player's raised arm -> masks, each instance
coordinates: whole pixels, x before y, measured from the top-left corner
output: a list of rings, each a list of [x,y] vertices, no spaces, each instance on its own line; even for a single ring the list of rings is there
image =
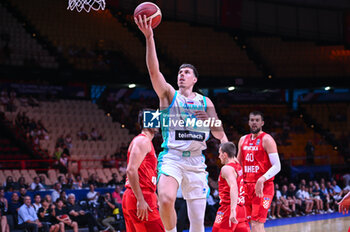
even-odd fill
[[[159,68],[159,62],[157,56],[154,38],[153,34],[153,30],[151,26],[152,24],[152,18],[147,23],[145,14],[143,18],[139,15],[139,18],[134,18],[135,22],[144,35],[146,39],[146,62],[152,85],[155,91],[160,99],[167,98],[170,103],[175,93],[175,89],[171,85],[167,83]]]
[[[238,191],[237,180],[237,175],[235,171],[231,166],[225,166],[227,165],[223,166],[221,172],[221,176],[225,179],[227,183],[230,188],[230,198],[231,202],[230,205],[231,210],[230,215],[229,225],[231,228],[231,223],[237,224],[238,222],[236,218],[236,210],[238,199]]]
[[[138,170],[142,162],[147,154],[151,149],[149,141],[148,142],[146,138],[140,137],[135,139],[131,148],[130,153],[128,166],[126,171],[129,183],[134,194],[137,200],[137,215],[141,221],[145,219],[148,220],[148,210],[152,211],[147,203],[144,198],[140,185],[139,179]]]

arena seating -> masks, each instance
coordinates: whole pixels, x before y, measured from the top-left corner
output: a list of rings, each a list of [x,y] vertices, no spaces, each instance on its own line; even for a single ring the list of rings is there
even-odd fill
[[[109,10],[99,12],[91,11],[90,13],[80,12],[82,13],[67,11],[67,1],[53,0],[54,1],[36,0],[30,2],[18,0],[11,0],[37,29],[42,35],[47,37],[52,42],[77,69],[90,70],[97,67],[104,60],[103,53],[105,50],[118,51],[122,51],[137,68],[142,73],[146,73],[145,58],[145,49],[143,44],[119,22],[111,14]]]
[[[328,46],[324,45],[318,45],[314,42],[300,41],[287,41],[283,40],[279,37],[255,36],[247,39],[249,45],[253,47],[266,61],[277,77],[316,77],[339,76],[346,76],[350,74],[350,68],[348,64],[349,56],[338,56],[337,54],[345,50],[344,45],[332,45]]]
[[[159,45],[166,49],[167,53],[178,60],[185,63],[187,62],[192,63],[196,66],[200,73],[206,76],[221,76],[225,77],[229,76],[242,77],[261,77],[262,75],[255,65],[251,59],[250,61],[244,50],[239,47],[235,42],[233,36],[225,32],[216,31],[210,27],[202,27],[192,26],[188,23],[182,22],[175,22],[165,21],[156,30],[156,38]]]
[[[18,112],[27,112],[27,116],[31,119],[37,120],[41,120],[43,124],[49,132],[49,140],[41,140],[40,143],[41,148],[48,151],[50,158],[54,151],[56,143],[58,137],[70,134],[73,139],[73,147],[70,149],[71,159],[76,160],[88,160],[82,162],[82,167],[87,168],[93,168],[102,167],[102,163],[92,160],[101,160],[107,155],[109,156],[115,153],[116,149],[123,143],[128,143],[133,136],[129,134],[128,129],[122,128],[120,123],[112,122],[112,118],[107,116],[103,110],[98,109],[97,105],[89,101],[81,100],[62,100],[55,102],[49,102],[41,101],[39,107],[23,107],[19,106],[15,112],[5,112],[6,117],[14,123],[15,118]],[[96,141],[87,140],[81,141],[76,135],[82,126],[86,133],[89,135],[92,128],[96,128],[99,133],[103,134],[103,139]]]
[[[324,129],[328,129],[337,139],[341,139],[342,137],[347,135],[347,133],[350,129],[350,124],[348,119],[350,118],[350,103],[337,103],[331,102],[333,103],[318,103],[302,104],[301,107],[305,109],[307,113],[311,115],[311,116],[317,123],[321,124]]]
[[[46,68],[57,68],[58,64],[54,57],[50,55],[48,51],[41,45],[38,42],[33,35],[27,33],[22,24],[12,15],[7,11],[7,9],[0,4],[0,50],[7,50],[7,54],[2,54],[3,57],[0,56],[0,64],[15,66],[35,65],[39,67]]]
[[[0,169],[0,183],[5,183],[8,176],[12,176],[14,181],[17,181],[19,177],[25,177],[25,183],[29,185],[33,182],[33,178],[39,176],[44,178],[44,184],[47,186],[51,186],[57,181],[58,177],[64,175],[58,172],[58,170],[54,169],[50,169],[44,172],[40,171],[40,172],[33,169]],[[112,173],[119,173],[116,168],[84,168],[80,170],[80,174],[84,181],[87,181],[91,174],[96,174],[98,179],[105,184],[112,179]],[[75,177],[72,175],[73,180],[75,181]]]

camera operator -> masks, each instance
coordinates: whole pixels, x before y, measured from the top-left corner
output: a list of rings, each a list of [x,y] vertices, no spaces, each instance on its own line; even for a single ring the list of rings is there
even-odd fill
[[[103,218],[102,223],[103,225],[107,227],[110,231],[115,232],[115,230],[111,224],[117,223],[115,222],[120,219],[119,212],[121,212],[120,207],[118,214],[114,215],[113,213],[116,208],[118,208],[118,206],[111,197],[111,195],[110,193],[106,193],[105,195],[100,196],[99,200],[100,206],[98,212],[100,218]],[[115,217],[119,217],[119,218],[117,218]]]

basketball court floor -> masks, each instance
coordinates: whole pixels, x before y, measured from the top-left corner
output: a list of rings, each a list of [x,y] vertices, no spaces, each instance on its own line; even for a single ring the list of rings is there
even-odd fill
[[[268,232],[350,232],[349,228],[350,226],[350,214],[344,215],[337,213],[330,213],[328,214],[313,215],[307,216],[303,216],[291,218],[285,218],[272,220],[268,220],[265,224],[265,231]],[[206,228],[206,232],[212,231],[212,228]],[[184,230],[184,232],[188,232],[188,230]]]

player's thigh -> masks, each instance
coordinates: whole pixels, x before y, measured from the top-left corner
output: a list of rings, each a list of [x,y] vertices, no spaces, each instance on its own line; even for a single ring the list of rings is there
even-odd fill
[[[165,200],[170,200],[175,202],[176,198],[177,191],[179,186],[178,181],[173,177],[162,174],[159,179],[157,186],[158,195],[160,202],[164,201]]]

